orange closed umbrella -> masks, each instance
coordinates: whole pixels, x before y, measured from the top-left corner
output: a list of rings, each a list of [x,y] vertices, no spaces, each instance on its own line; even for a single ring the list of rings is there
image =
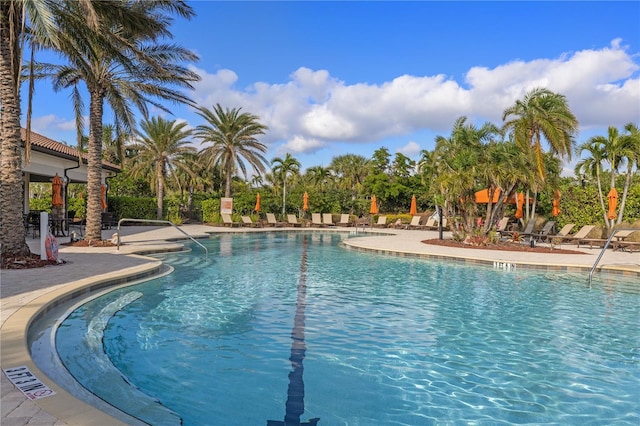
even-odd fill
[[[102,210],[106,210],[107,209],[106,192],[106,187],[105,185],[101,185],[101,204]]]
[[[60,177],[56,174],[52,181],[52,206],[57,207],[63,206],[63,200],[61,194],[62,181]]]
[[[302,207],[304,211],[307,211],[308,209],[308,194],[306,191],[303,196],[303,207]]]
[[[524,193],[518,193],[516,198],[517,202],[516,201],[517,209],[515,215],[516,219],[521,219],[523,216],[523,205],[525,200],[524,197]]]
[[[417,204],[415,195],[412,195],[411,203],[410,208],[410,215],[417,215]]]
[[[618,193],[614,186],[613,186],[607,196],[608,200],[608,212],[607,217],[610,221],[616,218],[616,213]]]
[[[256,212],[260,212],[261,208],[261,200],[259,192],[256,196],[256,203],[254,209]]]
[[[371,203],[370,212],[372,214],[376,214],[378,213],[378,209],[376,197],[374,194],[371,199]]]
[[[552,216],[556,217],[562,212],[559,208],[561,193],[556,189],[554,192],[553,205],[552,212]]]

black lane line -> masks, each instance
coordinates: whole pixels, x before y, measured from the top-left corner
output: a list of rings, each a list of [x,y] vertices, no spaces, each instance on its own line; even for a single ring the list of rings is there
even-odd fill
[[[294,325],[291,334],[292,342],[290,358],[292,369],[288,376],[289,380],[286,405],[286,411],[284,421],[267,421],[267,426],[285,426],[316,425],[320,418],[311,419],[307,422],[301,423],[300,418],[304,412],[304,387],[303,374],[304,370],[303,363],[306,351],[305,336],[305,324],[307,264],[307,236],[304,234],[303,239],[299,283],[298,281],[296,308],[294,319]]]

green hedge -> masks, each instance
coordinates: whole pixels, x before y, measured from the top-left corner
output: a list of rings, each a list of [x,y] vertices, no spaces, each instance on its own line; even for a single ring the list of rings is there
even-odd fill
[[[122,196],[111,196],[108,200],[108,211],[113,212],[115,218],[120,219],[124,218],[141,219],[147,219],[156,220],[156,214],[157,204],[155,198]]]

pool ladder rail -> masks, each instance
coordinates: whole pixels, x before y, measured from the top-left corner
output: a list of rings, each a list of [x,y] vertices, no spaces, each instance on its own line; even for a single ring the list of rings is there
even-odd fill
[[[162,220],[140,219],[127,218],[123,218],[118,221],[117,228],[117,250],[119,250],[120,244],[120,227],[123,222],[151,223],[158,223],[169,224],[182,233],[195,243],[201,247],[205,252],[205,259],[209,258],[208,257],[208,249],[202,244],[195,239],[189,234],[169,220]]]
[[[603,256],[611,241],[613,239],[617,232],[622,231],[631,231],[640,230],[637,228],[617,228],[612,231],[605,243],[601,251],[589,273],[589,285],[591,288],[593,274],[599,262]]]

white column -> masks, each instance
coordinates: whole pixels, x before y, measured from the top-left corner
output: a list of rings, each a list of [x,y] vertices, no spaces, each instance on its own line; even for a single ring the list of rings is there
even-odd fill
[[[40,212],[40,246],[41,260],[46,260],[47,258],[45,243],[47,236],[49,233],[49,214],[46,212]]]

